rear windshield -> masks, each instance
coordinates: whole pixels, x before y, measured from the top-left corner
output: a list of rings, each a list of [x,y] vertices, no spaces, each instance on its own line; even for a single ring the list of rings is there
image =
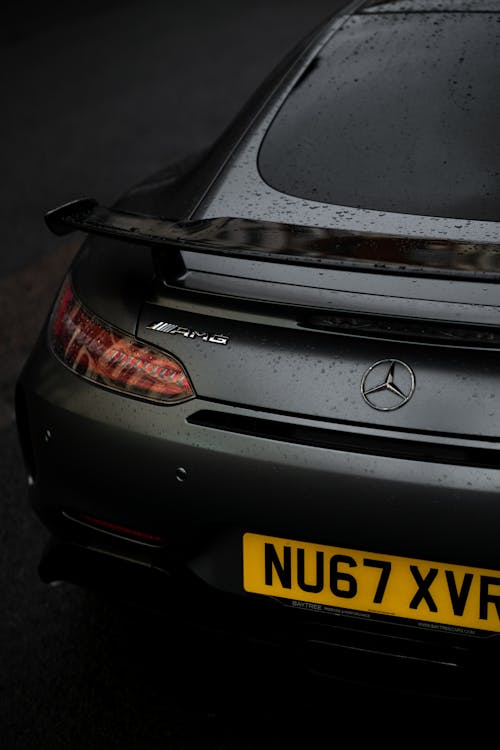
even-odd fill
[[[281,192],[325,203],[418,215],[477,220],[500,221],[500,13],[372,13],[352,17],[321,51],[287,99],[268,131],[259,153],[259,168],[265,181]]]

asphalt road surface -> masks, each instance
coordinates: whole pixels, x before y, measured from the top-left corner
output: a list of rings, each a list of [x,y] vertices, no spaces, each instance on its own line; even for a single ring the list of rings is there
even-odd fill
[[[263,657],[224,640],[206,643],[201,636],[110,605],[101,598],[65,585],[53,589],[39,582],[36,565],[48,537],[28,506],[25,479],[14,426],[13,393],[15,379],[47,313],[53,294],[77,246],[50,235],[43,222],[44,211],[74,198],[90,194],[105,204],[114,200],[126,187],[179,158],[212,143],[267,72],[298,39],[343,3],[318,0],[184,2],[103,2],[39,4],[36,8],[20,3],[3,12],[0,39],[2,85],[0,215],[3,238],[0,267],[0,749],[49,750],[90,748],[205,749],[324,746],[371,744],[402,748],[444,737],[449,742],[457,726],[462,734],[471,709],[410,698],[393,699],[363,691],[321,685],[296,677],[292,655],[281,653]],[[480,728],[491,723],[487,714]]]

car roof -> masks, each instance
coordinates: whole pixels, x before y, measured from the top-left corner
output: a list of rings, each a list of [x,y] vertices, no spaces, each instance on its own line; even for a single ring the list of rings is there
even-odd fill
[[[500,28],[487,13],[421,13],[355,14],[328,40],[288,96],[266,134],[259,153],[259,169],[265,181],[281,192],[325,203],[424,216],[493,221],[500,221],[500,140],[497,133],[500,120],[499,74],[500,68]]]
[[[336,50],[349,45],[360,29],[368,36],[367,49],[385,23],[388,28],[404,30],[403,37],[410,27],[418,28],[419,57],[425,62],[426,51],[435,62],[440,42],[435,36],[435,29],[447,35],[447,40],[453,47],[453,30],[449,24],[458,29],[460,20],[454,11],[466,10],[465,24],[489,37],[484,50],[480,42],[475,45],[475,54],[483,59],[488,50],[500,50],[499,24],[488,14],[500,12],[500,0],[473,0],[456,2],[429,0],[400,0],[392,3],[354,3],[331,17],[292,63],[281,85],[260,112],[192,217],[203,218],[242,216],[255,219],[335,228],[348,231],[370,232],[462,241],[500,242],[500,183],[495,165],[500,165],[500,146],[495,138],[492,144],[495,154],[490,154],[481,138],[481,122],[472,122],[474,116],[460,110],[470,106],[470,81],[463,82],[458,68],[455,88],[460,95],[453,105],[463,119],[471,121],[481,161],[492,164],[489,183],[483,190],[484,195],[493,190],[488,207],[483,210],[480,195],[470,218],[466,209],[451,210],[446,205],[435,212],[425,201],[407,206],[388,202],[378,205],[352,199],[352,195],[344,200],[341,193],[304,191],[302,185],[290,190],[291,179],[287,175],[284,182],[272,180],[263,160],[267,139],[292,101],[297,101],[319,78],[317,69],[338,76],[335,65],[329,67],[325,62],[331,53],[335,61]],[[490,72],[487,61],[474,72],[475,59],[466,34],[461,40],[468,63],[468,74],[475,76],[473,84],[481,85],[481,70]],[[484,85],[491,88],[491,105],[494,122],[500,121],[500,103],[492,76],[484,75]],[[292,139],[279,156],[284,167],[293,169],[297,156]],[[320,157],[315,165],[311,165],[310,187],[322,171],[335,174],[327,154],[323,166]],[[428,183],[436,185],[442,177],[442,165],[428,160]],[[425,90],[419,92],[421,106],[432,105],[434,121],[440,116],[435,97]],[[386,63],[389,57],[382,46],[366,59],[375,66]],[[397,69],[398,41],[385,32],[385,40],[392,44],[390,54],[392,67]],[[485,89],[478,98],[482,101],[481,118],[487,114],[489,93]],[[418,107],[413,103],[411,128],[417,133],[419,128]],[[304,127],[302,145],[308,140],[314,144],[315,132]],[[390,151],[392,132],[386,132],[387,162],[392,158]],[[462,153],[454,146],[454,168],[458,169]],[[344,65],[344,91],[348,86],[349,66]],[[297,117],[314,116],[314,108],[308,113],[307,106]],[[321,107],[324,102],[313,97],[311,107]],[[362,137],[370,137],[369,118]],[[469,189],[474,196],[478,184],[477,180]],[[441,78],[441,94],[445,90],[446,78]],[[355,132],[359,123],[353,118],[351,129]],[[355,99],[349,112],[356,117]],[[302,165],[304,177],[308,167],[306,158]],[[467,178],[462,186],[466,200]],[[425,23],[429,29],[429,39],[425,38]],[[418,184],[421,195],[425,189],[420,180]],[[452,175],[453,179],[462,179],[459,172]],[[432,119],[426,126],[429,134],[432,124]],[[350,144],[354,153],[357,145],[354,141]],[[431,20],[424,10],[435,14]],[[412,65],[408,55],[405,64]]]

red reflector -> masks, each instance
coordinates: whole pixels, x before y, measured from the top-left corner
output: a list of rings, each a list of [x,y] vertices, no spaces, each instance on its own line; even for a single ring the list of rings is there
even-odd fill
[[[181,364],[171,355],[144,344],[114,329],[85,310],[67,282],[64,286],[56,304],[51,329],[51,343],[54,352],[66,365],[81,376],[107,387],[161,403],[177,403],[193,397],[194,391]]]
[[[84,514],[78,514],[79,519],[88,523],[111,531],[117,534],[126,535],[147,542],[159,543],[160,544],[164,543],[164,539],[162,537],[133,529]]]

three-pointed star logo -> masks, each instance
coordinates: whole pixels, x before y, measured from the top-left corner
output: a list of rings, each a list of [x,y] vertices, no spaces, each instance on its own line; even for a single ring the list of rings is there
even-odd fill
[[[409,400],[415,391],[415,377],[411,368],[405,363],[400,360],[390,359],[377,362],[366,371],[361,382],[361,392],[364,399],[372,408],[383,411],[393,410],[399,408]]]

